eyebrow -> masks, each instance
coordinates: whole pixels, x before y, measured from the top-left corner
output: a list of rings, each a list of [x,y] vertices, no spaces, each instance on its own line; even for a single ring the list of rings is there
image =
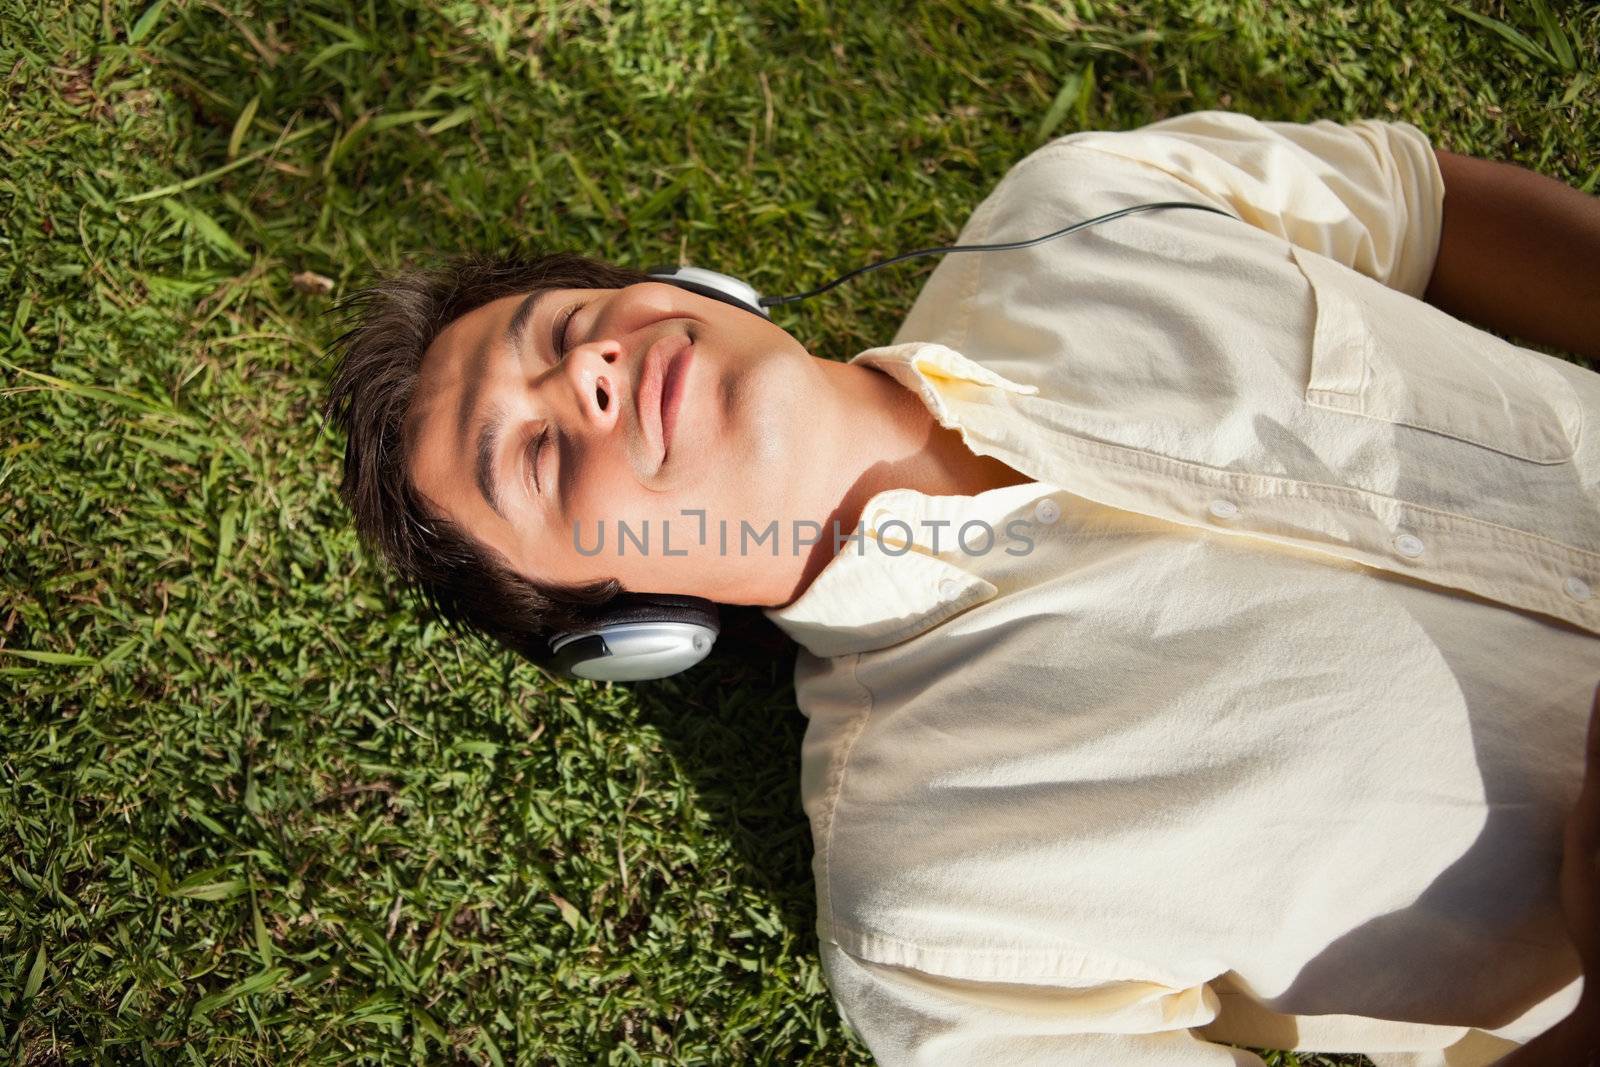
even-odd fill
[[[547,287],[534,290],[522,300],[509,322],[504,338],[504,344],[520,353],[520,342],[528,324],[537,312],[543,297],[555,290]]]
[[[504,412],[497,408],[492,410],[479,431],[475,452],[474,478],[481,495],[494,513],[505,518],[498,496],[494,462],[504,423]],[[551,287],[534,289],[519,304],[509,322],[502,341],[514,357],[521,356],[523,339],[529,325],[537,313],[543,298],[555,290]]]
[[[499,502],[494,475],[494,460],[503,422],[503,413],[496,408],[490,415],[481,429],[477,440],[475,470],[475,480],[480,493],[493,511],[503,518],[504,514]]]

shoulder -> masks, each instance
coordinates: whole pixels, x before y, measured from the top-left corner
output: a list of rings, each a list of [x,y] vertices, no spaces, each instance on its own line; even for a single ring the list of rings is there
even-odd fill
[[[1013,164],[995,188],[994,194],[1007,194],[1017,187],[1065,174],[1118,176],[1133,170],[1166,175],[1170,179],[1180,179],[1194,166],[1194,149],[1208,142],[1216,143],[1269,140],[1268,125],[1251,116],[1234,112],[1207,110],[1174,116],[1130,129],[1077,131],[1056,138],[1033,150]]]

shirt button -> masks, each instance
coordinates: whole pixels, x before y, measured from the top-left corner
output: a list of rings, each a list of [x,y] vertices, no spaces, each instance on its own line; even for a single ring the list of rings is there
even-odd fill
[[[1227,520],[1235,518],[1239,511],[1238,505],[1227,499],[1217,499],[1210,502],[1208,509],[1211,515],[1219,519]]]
[[[1395,537],[1393,541],[1393,548],[1402,556],[1408,558],[1416,558],[1423,553],[1425,546],[1421,539],[1409,533],[1403,533]]]
[[[1050,499],[1044,499],[1037,504],[1034,513],[1035,518],[1040,524],[1049,525],[1055,523],[1060,518],[1061,512],[1060,506]]]
[[[1593,592],[1589,584],[1582,579],[1575,576],[1569,576],[1564,583],[1564,589],[1568,596],[1577,601],[1582,602],[1591,599]]]
[[[870,523],[873,532],[882,533],[884,525],[894,519],[892,514],[887,508],[877,508],[873,514]]]
[[[945,578],[940,581],[938,586],[941,597],[947,600],[954,599],[960,596],[962,589],[961,583],[952,578]]]

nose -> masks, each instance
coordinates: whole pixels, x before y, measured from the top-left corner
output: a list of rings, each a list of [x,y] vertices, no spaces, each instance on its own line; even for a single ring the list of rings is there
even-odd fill
[[[619,342],[613,339],[602,339],[574,346],[567,354],[564,370],[566,379],[573,391],[582,424],[597,432],[606,433],[614,429],[620,420],[628,386],[624,369],[624,350]]]

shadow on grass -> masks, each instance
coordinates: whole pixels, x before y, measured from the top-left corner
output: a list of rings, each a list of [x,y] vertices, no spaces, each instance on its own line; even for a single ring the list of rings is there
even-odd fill
[[[672,756],[694,782],[698,802],[725,832],[743,866],[743,880],[778,907],[784,926],[815,956],[815,892],[811,868],[812,844],[800,792],[800,752],[806,721],[797,708],[792,681],[797,647],[754,608],[722,608],[723,632],[712,655],[691,671],[664,681],[634,685],[640,718],[657,729]]]

